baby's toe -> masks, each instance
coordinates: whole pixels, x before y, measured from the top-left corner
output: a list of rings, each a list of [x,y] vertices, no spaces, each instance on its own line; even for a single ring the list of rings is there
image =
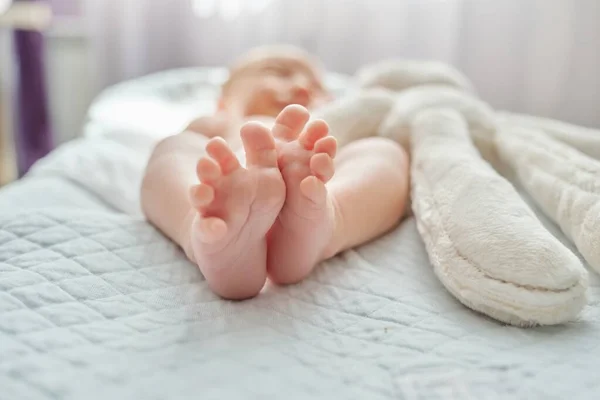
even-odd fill
[[[314,175],[325,183],[331,179],[334,174],[334,164],[332,158],[328,154],[324,153],[317,153],[311,157],[310,162],[310,168],[313,175]]]
[[[314,153],[323,153],[328,154],[331,158],[335,157],[337,150],[337,140],[332,136],[327,136],[315,142],[314,149]]]
[[[202,183],[197,185],[192,186],[190,190],[190,197],[193,207],[200,211],[209,205],[213,201],[215,196],[213,187],[209,185]]]
[[[196,168],[196,172],[199,179],[202,182],[210,184],[216,182],[221,176],[221,170],[218,164],[212,159],[207,157],[202,157],[198,162]]]
[[[259,123],[253,122],[249,122],[242,127],[240,132],[246,154],[247,166],[270,167],[277,167],[277,156],[274,139],[270,131],[264,126]]]
[[[307,109],[299,105],[289,105],[283,109],[276,119],[272,131],[274,137],[283,141],[291,141],[296,140],[309,119],[310,115]]]
[[[241,167],[239,161],[225,140],[219,137],[210,139],[206,146],[206,151],[218,164],[223,174],[227,175]]]
[[[315,120],[310,122],[303,133],[300,136],[298,140],[303,147],[308,150],[312,150],[314,147],[316,142],[321,139],[327,136],[329,132],[329,128],[326,122],[322,120]]]

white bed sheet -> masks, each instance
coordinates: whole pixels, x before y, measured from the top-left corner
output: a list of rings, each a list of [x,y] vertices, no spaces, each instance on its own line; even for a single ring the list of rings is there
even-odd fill
[[[323,263],[306,281],[290,287],[267,287],[257,298],[243,302],[222,301],[212,294],[199,272],[174,245],[143,221],[82,200],[91,195],[71,181],[67,190],[70,200],[61,199],[48,210],[37,206],[0,213],[0,398],[23,399],[243,399],[334,399],[559,399],[564,398],[597,399],[600,387],[597,375],[600,334],[600,281],[593,275],[591,285],[592,302],[578,320],[563,326],[526,329],[505,326],[463,307],[441,286],[430,266],[412,218],[382,238]],[[51,176],[29,177],[9,193],[14,202],[42,194],[40,184]]]

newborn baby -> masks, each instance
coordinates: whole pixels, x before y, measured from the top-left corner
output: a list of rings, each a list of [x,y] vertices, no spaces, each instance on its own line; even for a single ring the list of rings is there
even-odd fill
[[[335,138],[330,136],[327,124],[321,120],[311,120],[309,111],[331,100],[322,80],[322,72],[317,62],[299,49],[287,47],[255,48],[231,67],[229,80],[224,84],[215,115],[198,118],[182,133],[165,139],[156,146],[146,169],[141,195],[142,207],[148,219],[181,247],[189,259],[198,265],[212,290],[223,298],[244,299],[258,295],[268,277],[277,284],[297,283],[306,277],[318,263],[344,250],[371,240],[395,226],[403,215],[408,199],[408,158],[402,148],[393,141],[378,137],[359,140],[338,150]]]

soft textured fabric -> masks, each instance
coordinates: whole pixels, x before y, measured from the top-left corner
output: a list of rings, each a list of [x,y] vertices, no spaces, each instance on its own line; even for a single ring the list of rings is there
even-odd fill
[[[33,176],[31,174],[24,178],[2,187],[0,191],[0,212],[7,213],[17,213],[23,211],[40,209],[45,210],[59,209],[84,210],[90,209],[97,211],[121,213],[117,208],[112,207],[99,196],[94,193],[79,186],[64,173]]]
[[[522,184],[548,216],[554,220],[575,244],[590,266],[600,272],[600,161],[593,159],[537,130],[521,128],[512,128],[497,137],[498,150],[504,161],[515,169]],[[593,146],[587,150],[594,150]]]
[[[50,198],[51,211],[33,208],[17,212],[0,209],[0,377],[2,396],[13,399],[197,399],[279,399],[283,392],[288,399],[424,399],[473,398],[563,398],[594,399],[599,389],[597,375],[598,358],[595,350],[600,343],[600,307],[588,307],[578,321],[561,326],[519,330],[480,316],[454,300],[434,274],[412,218],[384,237],[324,263],[303,283],[285,288],[268,287],[257,298],[242,302],[221,301],[209,289],[197,268],[171,243],[143,221],[79,201],[90,194],[81,193],[55,203]],[[39,178],[26,178],[10,195],[15,201],[41,195]],[[593,275],[590,292],[596,300],[600,295],[600,281]],[[83,190],[72,184],[71,193]],[[6,194],[0,190],[0,202]]]
[[[381,87],[396,91],[404,90],[415,86],[428,85],[433,85],[454,87],[467,92],[474,92],[474,89],[470,81],[461,73],[449,65],[438,62],[422,62],[402,60],[387,60],[370,64],[362,68],[357,72],[356,77],[359,86],[366,88],[377,87]]]
[[[412,124],[412,203],[418,227],[437,275],[445,286],[461,301],[470,307],[515,325],[554,324],[563,322],[578,314],[586,303],[587,273],[578,258],[543,227],[534,214],[523,202],[513,187],[482,160],[471,142],[467,125],[461,115],[454,110],[432,109],[418,113]]]
[[[495,133],[495,117],[493,111],[488,105],[476,98],[456,88],[426,84],[422,86],[416,86],[399,93],[393,108],[382,123],[378,135],[395,139],[408,150],[410,150],[411,122],[418,112],[430,108],[446,107],[454,109],[460,112],[468,123],[470,133],[476,145],[484,157],[489,161],[495,161],[494,137]],[[420,75],[415,78],[420,80]]]
[[[550,119],[504,112],[497,113],[497,122],[500,129],[513,128],[526,128],[539,130],[556,139],[588,155],[593,158],[600,160],[600,131],[563,122]]]
[[[545,169],[544,160],[527,157],[523,162],[520,150],[504,151],[504,157],[499,157],[497,145],[504,140],[511,141],[512,132],[523,127],[533,127],[593,156],[600,152],[600,132],[533,117],[498,114],[473,94],[467,79],[451,68],[442,69],[436,64],[397,61],[370,66],[358,77],[366,91],[375,86],[388,91],[395,99],[390,111],[379,124],[378,134],[395,140],[413,152],[418,149],[419,155],[412,154],[412,208],[432,262],[442,282],[463,303],[494,318],[517,325],[556,324],[575,318],[586,303],[586,273],[574,252],[562,246],[546,231],[510,185],[509,179],[515,179],[515,163],[519,163],[517,179],[544,211],[561,225],[587,260],[597,266],[600,240],[599,201],[596,189],[587,188],[599,175],[595,172],[581,173],[585,168],[597,171],[591,159],[572,156],[561,157],[562,166],[549,168],[551,180],[580,170],[578,189],[573,189],[571,184],[540,179],[535,171]],[[332,105],[328,114],[337,116],[329,121],[333,131],[343,138],[345,131],[336,126],[360,125],[359,104],[348,107],[339,101],[337,111]],[[448,108],[454,112],[429,117],[435,121],[415,125],[415,119],[426,110]],[[375,101],[364,96],[362,109],[376,108]],[[520,145],[535,148],[538,142],[523,140]],[[369,126],[377,126],[377,121],[368,118]],[[530,174],[535,174],[536,182],[531,181]],[[471,140],[480,153],[475,153]]]
[[[352,141],[377,135],[380,126],[394,105],[395,99],[393,93],[387,90],[379,89],[370,89],[364,91],[352,94],[326,106],[315,113],[312,117],[326,120],[330,126],[332,136],[336,137],[339,147],[344,146]]]
[[[145,167],[150,155],[149,145],[134,149],[116,141],[101,137],[95,138],[83,138],[67,143],[36,164],[30,172],[29,177],[61,177],[69,180],[84,188],[91,193],[119,212],[138,217],[143,216],[140,204],[140,198],[141,184]]]

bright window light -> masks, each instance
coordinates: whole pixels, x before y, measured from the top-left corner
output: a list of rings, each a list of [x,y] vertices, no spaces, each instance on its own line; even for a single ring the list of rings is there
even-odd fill
[[[200,18],[208,18],[218,16],[225,20],[234,20],[242,14],[247,13],[257,14],[269,5],[274,0],[190,0],[194,11]]]
[[[6,12],[9,8],[11,6],[12,0],[0,0],[0,15]]]

